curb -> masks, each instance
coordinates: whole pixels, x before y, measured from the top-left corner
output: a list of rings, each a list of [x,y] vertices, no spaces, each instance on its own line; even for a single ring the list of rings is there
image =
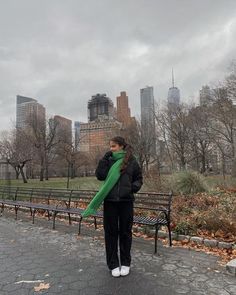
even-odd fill
[[[174,232],[172,232],[171,235],[173,240],[181,241],[192,242],[199,245],[203,245],[210,248],[227,249],[236,249],[236,243],[232,243],[219,241],[214,239],[209,239],[196,236],[183,235],[179,235]],[[151,236],[155,234],[155,230],[153,229],[143,228],[139,226],[135,228],[134,229],[133,227],[134,231],[140,231]],[[168,233],[160,230],[158,232],[158,237],[163,238],[168,238]]]
[[[214,239],[211,240],[196,236],[191,237],[187,235],[179,235],[175,233],[172,232],[171,235],[173,240],[190,242],[194,243],[198,245],[203,245],[210,248],[227,249],[231,249],[236,250],[236,243],[231,243],[218,241]],[[228,273],[236,277],[236,259],[233,259],[227,263],[225,267]],[[141,231],[146,234],[153,236],[155,234],[155,230],[153,229],[143,228],[138,226],[137,228],[136,226],[136,231]],[[168,233],[167,233],[163,231],[158,231],[158,237],[163,238],[164,238],[168,237]]]
[[[236,259],[234,259],[230,261],[226,264],[226,270],[231,274],[235,276],[236,276]]]

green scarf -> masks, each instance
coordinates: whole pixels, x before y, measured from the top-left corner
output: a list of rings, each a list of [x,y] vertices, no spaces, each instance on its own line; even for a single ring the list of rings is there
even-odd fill
[[[105,181],[90,203],[82,214],[82,217],[88,217],[88,216],[96,214],[96,212],[99,207],[105,198],[109,193],[120,178],[120,168],[124,158],[125,154],[125,153],[122,149],[121,151],[112,153],[112,158],[116,161],[111,167],[109,170],[108,174]]]

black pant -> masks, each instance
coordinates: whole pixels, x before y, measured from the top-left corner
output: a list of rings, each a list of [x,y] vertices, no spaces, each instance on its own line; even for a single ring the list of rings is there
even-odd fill
[[[121,202],[104,202],[104,226],[105,236],[106,256],[107,264],[109,269],[111,270],[119,266],[118,249],[118,239],[119,237],[120,257],[120,264],[126,266],[130,266],[131,260],[131,255],[130,255],[132,240],[133,211],[133,201]]]

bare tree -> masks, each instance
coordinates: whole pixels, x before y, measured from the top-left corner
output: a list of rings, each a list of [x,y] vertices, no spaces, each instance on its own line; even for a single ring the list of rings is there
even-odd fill
[[[72,180],[76,175],[76,171],[79,167],[84,166],[88,164],[88,157],[86,153],[82,152],[81,152],[77,149],[77,145],[73,142],[68,143],[66,140],[66,142],[60,141],[59,147],[57,149],[57,155],[59,160],[64,162],[67,167],[67,188],[69,188],[70,177]]]
[[[15,169],[16,175],[16,179],[18,179],[20,174],[22,178],[24,183],[28,183],[24,172],[24,168],[28,162],[32,160],[32,156],[31,151],[29,147],[28,142],[25,137],[20,134],[14,130],[10,133],[6,133],[2,140],[0,142],[0,153],[3,158]]]
[[[179,165],[180,169],[186,169],[186,164],[190,161],[189,134],[190,133],[189,122],[188,109],[183,105],[178,106],[172,106],[155,114],[155,116],[160,133],[160,134],[163,139],[165,143],[170,160],[172,164],[172,169],[174,169],[174,164],[177,162]]]
[[[137,157],[142,171],[148,172],[149,170],[149,166],[157,162],[156,145],[156,135],[154,131],[146,124],[146,128],[137,120],[135,120],[122,131],[122,135],[126,138],[127,142],[128,142],[133,146],[135,154]]]
[[[27,118],[27,127],[22,129],[21,131],[27,139],[31,144],[32,149],[36,152],[40,167],[40,181],[43,181],[44,179],[48,180],[48,168],[53,156],[53,150],[55,146],[60,142],[56,137],[57,125],[51,118],[46,121],[44,117],[40,117],[34,112]]]
[[[222,161],[225,161],[227,159],[232,163],[235,161],[236,153],[235,130],[236,131],[235,123],[236,113],[236,108],[233,104],[231,99],[223,92],[219,93],[220,92],[216,93],[217,98],[213,105],[209,109],[209,116],[211,137],[214,141],[220,152],[222,156]],[[223,163],[223,168],[225,167],[225,163]]]
[[[235,115],[236,110],[236,61],[234,60],[231,65],[231,72],[226,78],[226,83],[227,93],[229,98],[232,102],[233,112],[234,114]],[[231,173],[233,177],[236,177],[236,116],[235,116],[234,117],[233,128],[234,147],[234,156],[232,166],[232,171]]]
[[[213,146],[212,142],[212,137],[209,132],[209,115],[206,106],[201,106],[193,108],[189,111],[189,129],[190,127],[189,138],[190,148],[193,154],[192,158],[196,163],[196,169],[202,173],[206,172],[207,165],[207,161],[212,150]]]

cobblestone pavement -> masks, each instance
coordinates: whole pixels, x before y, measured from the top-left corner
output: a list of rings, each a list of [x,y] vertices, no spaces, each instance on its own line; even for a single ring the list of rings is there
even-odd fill
[[[145,294],[172,295],[177,294],[198,295],[202,294],[211,295],[236,295],[236,279],[226,273],[224,268],[217,263],[217,257],[200,252],[178,248],[168,248],[158,244],[158,255],[153,255],[153,241],[145,241],[139,238],[134,238],[132,253],[132,266],[130,275],[126,277],[113,278],[106,266],[102,231],[98,233],[93,229],[89,235],[84,233],[81,237],[77,238],[76,233],[76,226],[58,225],[56,231],[52,231],[47,225],[51,222],[36,220],[36,224],[32,225],[29,220],[24,220],[15,221],[12,217],[0,217],[0,295],[11,294],[61,294],[70,295],[74,294],[89,295],[97,294],[104,295],[120,295]],[[33,289],[41,283],[50,283],[49,289],[37,292]]]

